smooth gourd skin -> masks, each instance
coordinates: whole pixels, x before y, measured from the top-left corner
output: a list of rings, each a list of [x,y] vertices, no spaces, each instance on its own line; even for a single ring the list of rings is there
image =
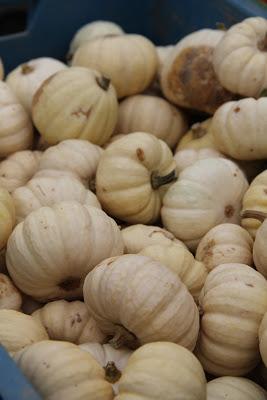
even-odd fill
[[[207,400],[263,400],[267,400],[267,392],[261,387],[254,382],[248,379],[237,377],[225,376],[209,381],[207,385]]]
[[[91,355],[83,351],[77,346],[71,343],[48,340],[50,341],[44,341],[34,344],[15,354],[14,358],[16,363],[26,377],[32,384],[44,400],[113,400],[114,396],[112,387],[105,379],[104,374],[104,370]]]
[[[12,232],[15,222],[15,209],[14,202],[8,191],[5,189],[0,187],[0,249],[3,249],[6,244],[8,239]]]
[[[114,400],[163,400],[206,400],[206,380],[204,372],[201,365],[193,354],[183,347],[173,343],[161,342],[145,344],[133,353],[130,358],[119,382],[119,393]]]

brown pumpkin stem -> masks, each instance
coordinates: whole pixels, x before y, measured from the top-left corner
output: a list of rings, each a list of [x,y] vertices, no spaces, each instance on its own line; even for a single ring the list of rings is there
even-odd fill
[[[117,349],[125,345],[130,348],[134,349],[138,348],[140,344],[137,337],[132,333],[122,326],[118,325],[117,324],[116,331],[116,332],[113,338],[109,340],[109,344],[116,349]]]
[[[216,22],[215,26],[216,24],[216,29],[224,31],[228,30],[227,29],[224,23],[222,22]]]
[[[168,174],[164,176],[160,176],[157,171],[151,173],[151,184],[153,189],[155,190],[159,188],[161,186],[177,180],[176,171],[174,170]]]
[[[245,210],[241,215],[242,218],[251,218],[256,219],[262,222],[267,218],[267,213],[266,213],[259,211],[249,210]]]
[[[267,33],[266,31],[265,36],[262,40],[258,42],[258,49],[262,51],[267,51]]]
[[[195,123],[191,128],[193,139],[198,139],[204,137],[207,132],[207,131],[202,125],[201,127],[201,123]]]
[[[114,362],[111,361],[110,360],[104,368],[105,374],[105,379],[110,383],[115,383],[119,380],[121,376],[121,372],[120,371],[116,366]]]
[[[110,79],[104,76],[99,76],[101,77],[96,77],[96,81],[99,86],[100,87],[104,90],[107,91],[109,87],[110,83]]]
[[[26,64],[22,64],[21,69],[22,74],[25,75],[30,73],[34,71],[34,67],[30,66],[29,64],[25,63]]]

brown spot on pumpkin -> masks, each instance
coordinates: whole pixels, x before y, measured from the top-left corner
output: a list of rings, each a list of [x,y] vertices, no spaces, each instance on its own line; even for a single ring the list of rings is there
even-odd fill
[[[250,283],[245,283],[246,286],[250,287],[254,287],[254,285]]]
[[[65,281],[60,282],[57,286],[61,288],[62,289],[67,292],[70,291],[74,290],[79,288],[81,283],[81,279],[76,277],[69,277],[65,279],[63,280]]]
[[[238,113],[240,111],[240,107],[235,107],[234,110],[235,113]]]
[[[71,113],[71,115],[74,115],[79,118],[79,117],[84,116],[88,119],[92,110],[92,107],[91,107],[87,110],[83,110],[80,106],[79,108]]]
[[[58,73],[54,74],[45,80],[36,92],[33,98],[32,103],[32,110],[35,107],[39,100],[41,96],[42,95],[45,88],[48,84],[57,74]]]
[[[137,148],[136,151],[137,158],[142,162],[145,160],[145,155],[143,149],[139,148]]]
[[[234,208],[232,205],[227,205],[224,210],[224,214],[227,218],[231,218],[234,214],[235,209]]]
[[[263,191],[266,195],[267,193],[267,189],[265,189],[267,188],[263,189]]]
[[[252,148],[250,148],[250,152],[253,152],[255,150]]]
[[[203,251],[205,254],[205,258],[207,257],[211,257],[213,255],[213,251],[212,250],[216,243],[214,239],[213,239],[209,241],[208,242],[205,246],[204,245]]]
[[[24,75],[26,75],[34,71],[35,69],[34,67],[29,65],[30,64],[24,63],[26,64],[22,64],[21,67],[21,73]]]
[[[236,177],[237,175],[237,173],[234,173],[233,176]]]

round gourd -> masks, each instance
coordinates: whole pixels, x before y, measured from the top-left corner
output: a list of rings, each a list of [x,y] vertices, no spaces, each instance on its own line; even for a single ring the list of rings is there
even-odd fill
[[[264,365],[267,366],[267,313],[265,313],[260,325],[259,330],[259,344],[260,352]]]
[[[0,187],[0,249],[2,250],[6,244],[9,237],[11,233],[15,223],[15,211],[14,202],[12,198],[6,189]]]
[[[32,115],[35,126],[46,141],[50,144],[56,144],[66,139],[81,139],[88,140],[93,143],[101,145],[105,143],[111,135],[117,122],[118,104],[115,91],[108,78],[102,75],[98,72],[87,68],[75,67],[60,71],[49,78],[40,86],[34,96],[32,106]]]
[[[47,57],[43,57],[30,60],[27,62],[18,66],[7,75],[6,80],[7,83],[11,88],[17,96],[20,102],[28,112],[31,112],[32,100],[35,93],[44,81],[55,73],[59,71],[67,68],[65,64],[55,59]]]
[[[212,118],[207,119],[201,122],[194,123],[186,134],[182,138],[179,142],[175,152],[186,149],[193,149],[197,150],[205,148],[211,148],[217,150],[212,133],[210,129]]]
[[[158,59],[156,49],[152,42],[143,36],[132,34],[126,34],[124,35],[104,36],[95,39],[86,43],[75,52],[72,63],[73,66],[80,66],[94,69],[99,71],[110,79],[116,90],[118,98],[128,96],[142,92],[150,85],[156,73],[158,66]]]
[[[207,400],[263,400],[267,400],[267,395],[266,391],[254,382],[248,379],[237,377],[226,376],[215,379],[207,383]]]
[[[45,329],[39,322],[34,320],[33,317],[14,310],[6,310],[2,309],[0,312],[0,341],[1,345],[5,347],[7,351],[12,353],[18,351],[31,344],[37,342],[49,339]]]
[[[22,150],[24,151],[19,151],[11,155],[0,163],[0,185],[5,188],[11,193],[17,188],[26,184],[33,176],[37,170],[38,166],[42,153],[39,151]]]
[[[125,137],[114,142],[105,150],[100,159],[97,170],[96,177],[96,191],[98,199],[105,210],[111,215],[127,222],[148,224],[156,221],[160,214],[161,200],[168,184],[176,179],[175,164],[172,153],[167,144],[150,134],[141,132],[137,132],[125,136]]]
[[[267,278],[267,250],[266,246],[267,234],[267,221],[264,221],[257,231],[256,236],[254,243],[253,250],[253,258],[256,268],[261,274]]]
[[[174,156],[174,159],[176,163],[176,168],[177,174],[181,173],[184,169],[192,165],[196,162],[205,159],[223,157],[223,155],[216,150],[211,148],[205,148],[195,149],[191,148],[193,149],[186,149],[178,151]]]
[[[199,338],[196,354],[200,361],[205,371],[215,376],[220,376],[224,375],[241,376],[246,374],[254,368],[259,360],[259,347],[258,330],[263,316],[267,309],[267,283],[264,277],[252,268],[243,264],[224,264],[217,267],[210,272],[206,280],[199,299],[200,308],[203,313]]]
[[[19,310],[21,306],[22,302],[22,298],[20,293],[13,283],[12,281],[7,275],[0,273],[0,309],[8,309]]]
[[[93,342],[102,343],[104,339],[104,336],[98,328],[94,320],[88,312],[84,303],[80,301],[76,301],[68,302],[64,300],[60,300],[56,301],[50,302],[33,312],[32,316],[44,326],[51,340],[61,340],[79,344],[89,342]]]
[[[251,98],[247,98],[236,101],[229,101],[218,108],[212,120],[211,129],[217,149],[227,155],[239,160],[255,160],[267,158],[267,142],[266,138],[267,120],[266,107],[267,109],[267,98],[263,97],[257,100]]]
[[[190,248],[195,249],[201,239],[211,228],[222,223],[227,222],[239,224],[240,220],[240,216],[241,202],[248,185],[247,181],[243,173],[236,164],[229,160],[222,158],[212,158],[198,161],[191,166],[186,168],[180,173],[178,181],[173,184],[168,190],[163,199],[163,206],[161,210],[161,214],[164,227],[170,231],[179,239],[185,241]]]
[[[152,226],[137,224],[125,228],[121,230],[121,232],[124,244],[124,253],[130,254],[134,254],[138,253],[146,247],[153,245],[170,245],[173,243],[181,245],[183,247],[185,247],[183,243],[177,239],[176,239],[174,235],[166,230],[157,226]]]
[[[209,231],[201,240],[197,248],[196,255],[196,260],[203,262],[206,268],[210,271],[221,264],[230,263],[237,263],[249,265],[253,265],[252,253],[253,245],[253,241],[251,237],[247,232],[247,231],[238,225],[234,224],[225,223],[216,226]]]
[[[112,387],[105,379],[104,369],[99,365],[91,355],[83,351],[76,345],[66,342],[44,340],[40,343],[36,343],[15,354],[14,359],[24,375],[31,383],[39,393],[42,399],[49,400],[113,400],[114,396]]]
[[[0,159],[18,151],[30,148],[33,140],[33,127],[30,118],[24,108],[20,103],[18,99],[9,87],[5,82],[0,81],[0,117],[1,121],[0,134]]]
[[[267,20],[260,17],[254,17],[246,19],[239,23],[232,26],[226,33],[216,47],[214,52],[213,63],[216,74],[219,80],[224,87],[233,92],[246,97],[258,97],[263,90],[267,87],[266,69],[267,65],[267,56],[266,52],[267,48]]]
[[[141,347],[132,354],[119,382],[119,393],[114,400],[126,400],[130,399],[143,400],[186,400],[206,400],[206,378],[202,367],[194,355],[189,351],[183,347],[173,343],[160,342],[146,344]]]
[[[24,186],[17,188],[12,194],[16,212],[16,218],[17,222],[21,222],[24,219],[33,211],[45,206],[51,206],[56,203],[64,201],[76,201],[84,205],[101,208],[100,204],[94,193],[86,189],[82,183],[77,180],[77,179],[65,176],[56,178],[50,177],[36,177],[32,179]]]
[[[178,343],[192,350],[195,345],[199,328],[199,313],[193,298],[176,274],[165,266],[145,256],[132,254],[106,259],[90,272],[85,279],[83,290],[85,303],[101,330],[108,335],[112,336],[110,343],[117,347],[124,345],[134,348],[141,344],[162,340]]]
[[[88,272],[92,269],[101,261],[111,256],[123,254],[123,243],[119,229],[114,220],[109,217],[100,209],[84,205],[77,202],[62,202],[49,207],[42,207],[28,215],[25,220],[16,226],[9,239],[7,246],[6,260],[9,273],[17,287],[27,294],[40,301],[64,298],[69,299],[81,297],[83,280]]]
[[[147,132],[166,142],[172,149],[177,143],[180,138],[187,130],[187,125],[184,114],[177,108],[162,98],[156,96],[140,95],[131,96],[125,99],[120,103],[119,108],[118,121],[115,130],[116,134],[126,134],[134,132]]]
[[[156,261],[157,261],[166,266],[174,272],[181,280],[195,299],[196,301],[204,284],[207,275],[207,271],[203,263],[195,260],[193,255],[184,247],[178,244],[173,243],[169,245],[164,245],[156,244],[148,246],[141,250],[139,254],[149,257]]]
[[[183,107],[190,108],[212,114],[221,104],[232,99],[233,95],[222,87],[215,74],[212,63],[213,53],[215,47],[224,35],[224,32],[220,30],[202,29],[186,36],[177,43],[164,62],[161,72],[161,88],[165,97],[171,102]]]

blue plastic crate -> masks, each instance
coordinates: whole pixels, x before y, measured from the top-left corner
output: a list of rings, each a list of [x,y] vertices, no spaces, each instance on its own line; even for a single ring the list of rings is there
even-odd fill
[[[27,18],[26,29],[22,32],[6,36],[0,36],[0,55],[3,59],[6,73],[19,64],[33,58],[44,56],[49,56],[64,60],[67,53],[70,40],[77,29],[86,23],[98,19],[111,20],[121,25],[126,32],[143,34],[149,38],[156,44],[166,45],[177,42],[183,36],[195,30],[207,27],[214,28],[217,22],[223,22],[227,27],[249,16],[262,16],[267,18],[267,5],[261,0],[164,0],[136,0],[128,3],[122,0],[99,0],[95,1],[83,0],[0,0],[0,12],[5,7],[11,8],[22,5],[27,11]],[[41,398],[37,395],[7,354],[0,346],[0,400],[40,400]]]

